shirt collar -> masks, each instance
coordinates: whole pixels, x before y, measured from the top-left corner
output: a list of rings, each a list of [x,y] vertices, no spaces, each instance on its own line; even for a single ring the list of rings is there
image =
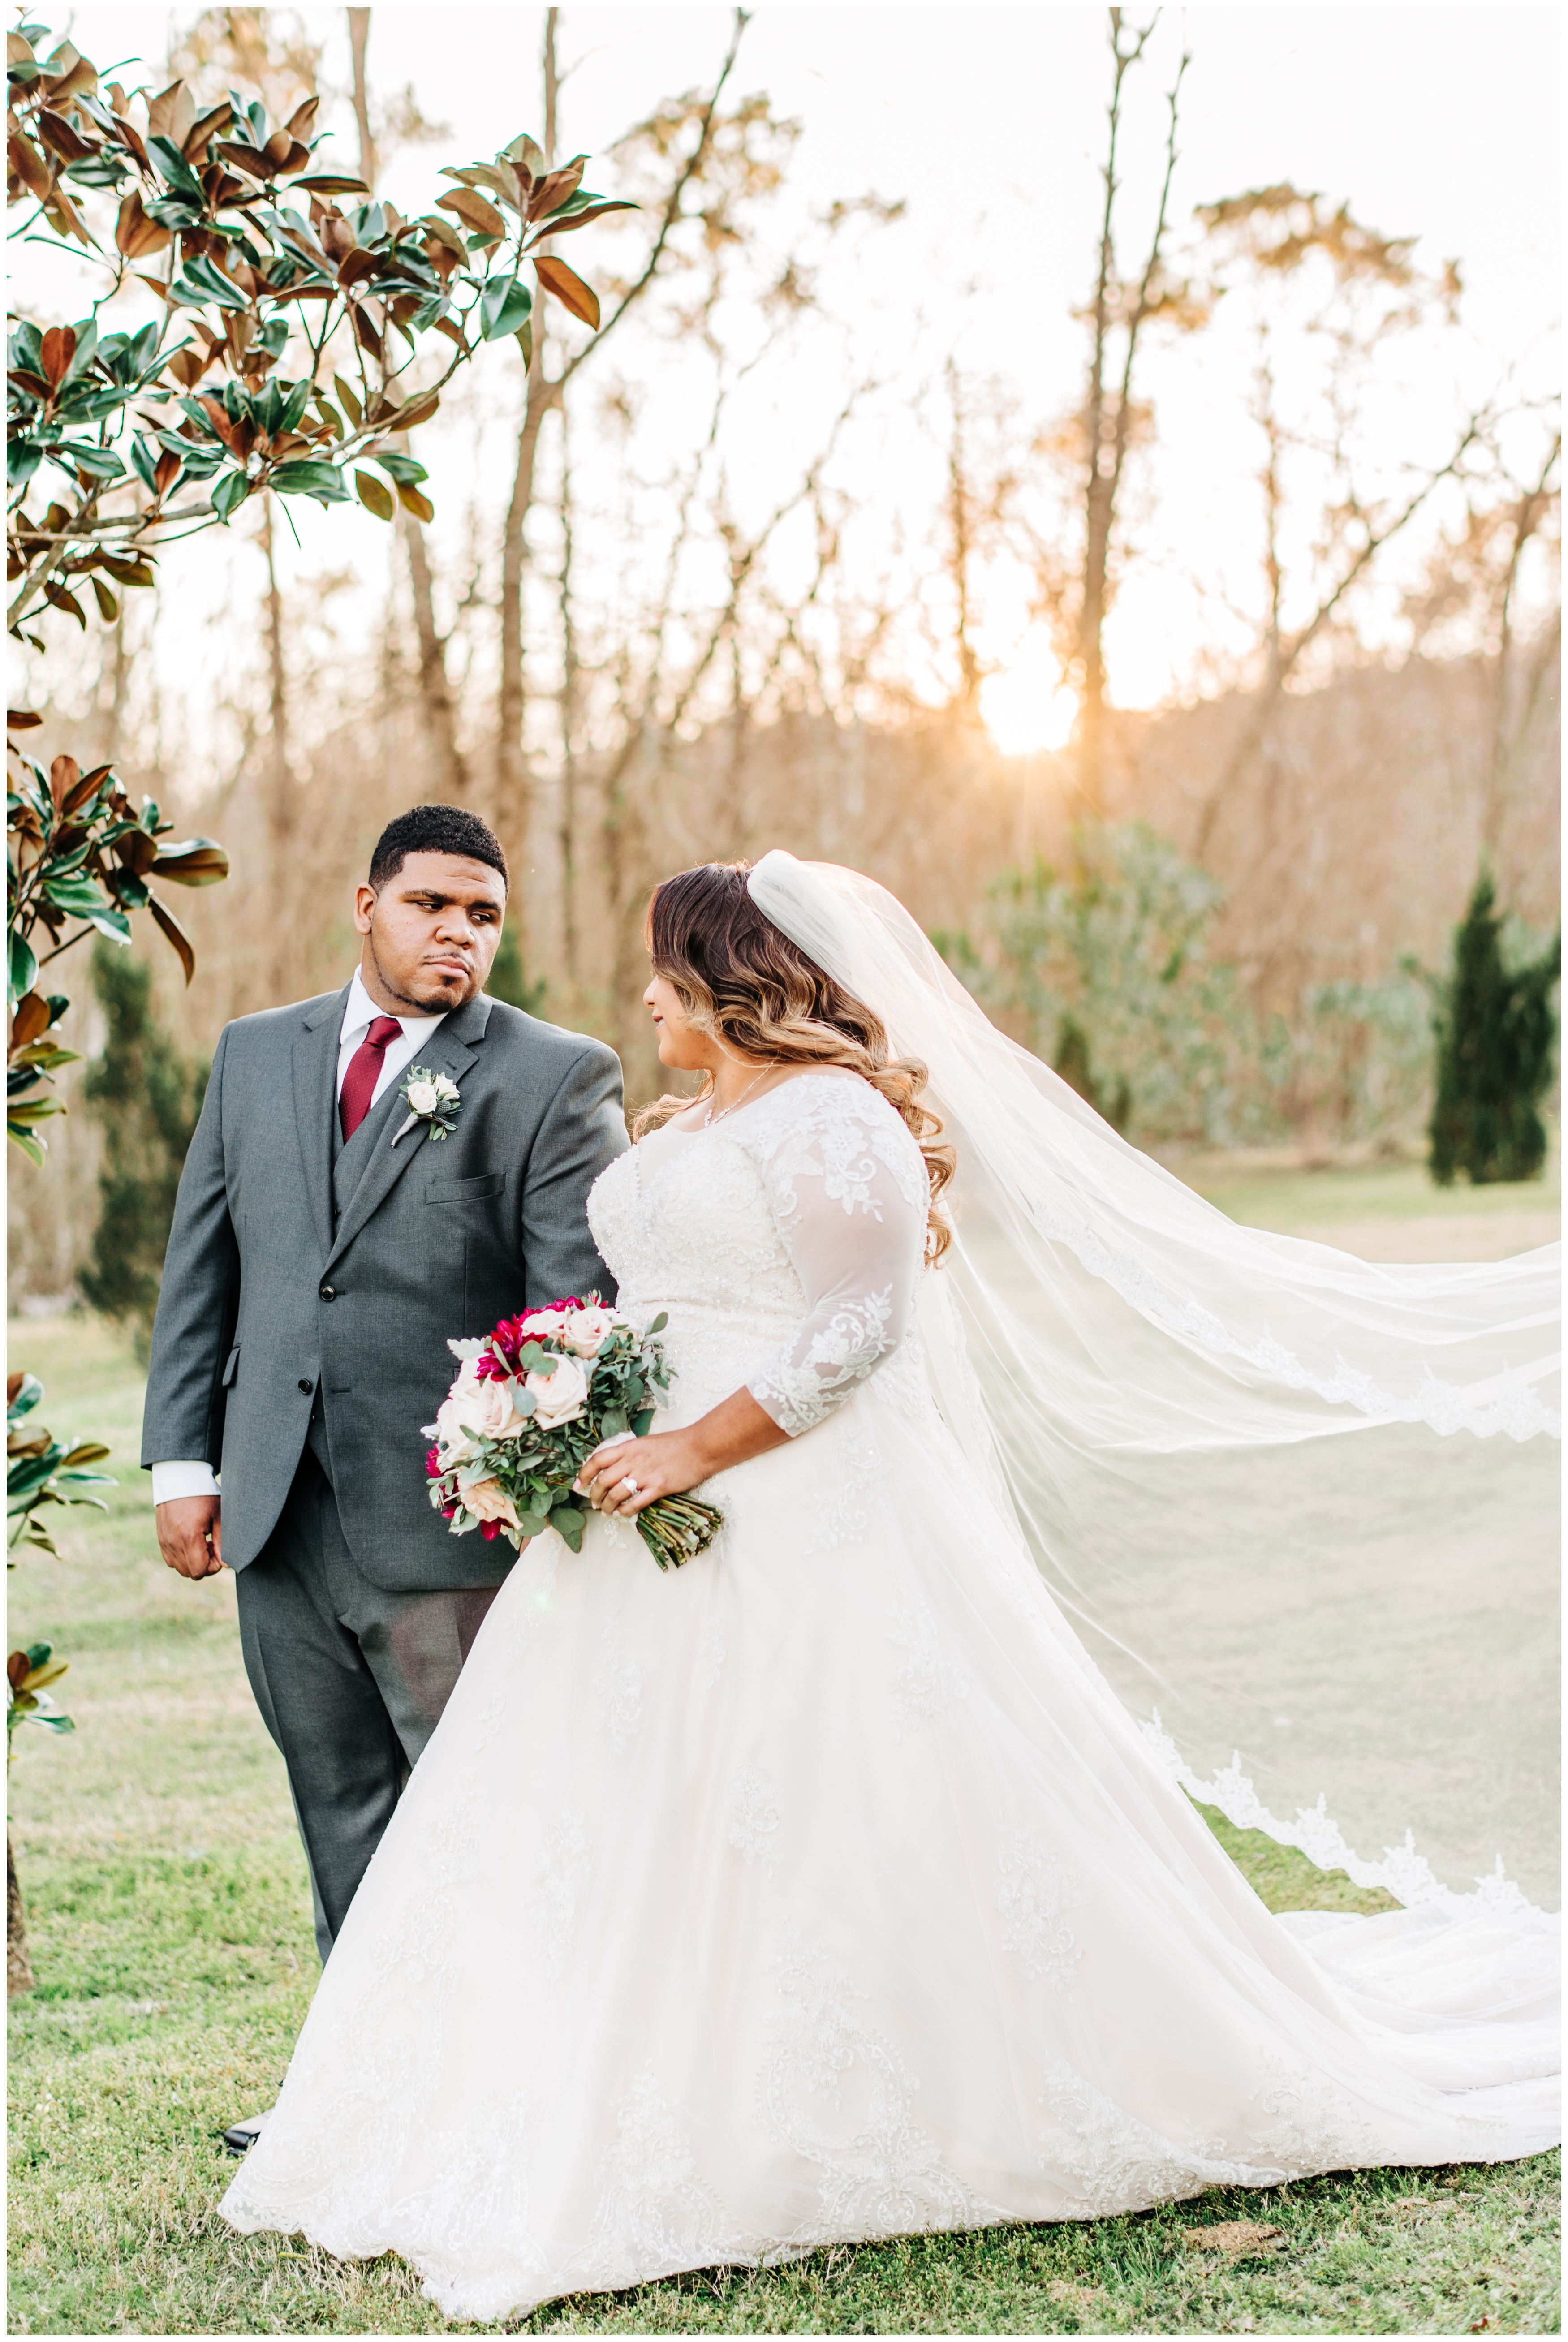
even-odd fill
[[[343,1041],[356,1032],[367,1031],[373,1019],[389,1014],[374,1002],[364,984],[360,970],[356,966],[352,979],[340,1036]],[[444,1011],[434,1016],[424,1017],[401,1017],[397,1019],[404,1036],[422,1037],[444,1021]]]

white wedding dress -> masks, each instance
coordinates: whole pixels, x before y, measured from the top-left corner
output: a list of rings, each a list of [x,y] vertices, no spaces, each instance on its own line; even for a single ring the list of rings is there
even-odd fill
[[[299,2231],[337,2255],[403,2254],[450,2317],[493,2321],[576,2290],[615,2288],[697,2266],[783,2259],[826,2244],[1003,2222],[1090,2218],[1223,2185],[1261,2186],[1337,2167],[1515,2158],[1556,2142],[1555,1928],[1539,1914],[1398,1910],[1379,1917],[1271,1917],[1215,1844],[1063,1619],[1018,1534],[965,1459],[931,1396],[916,1314],[928,1192],[921,1156],[894,1110],[854,1076],[797,1076],[700,1133],[665,1129],[615,1162],[593,1191],[591,1223],[632,1316],[667,1311],[674,1424],[747,1385],[792,1439],[707,1484],[727,1526],[706,1556],[666,1576],[631,1528],[594,1516],[578,1557],[550,1534],[525,1549],[499,1596],[347,1917],[272,2117],[223,2203],[236,2228]]]

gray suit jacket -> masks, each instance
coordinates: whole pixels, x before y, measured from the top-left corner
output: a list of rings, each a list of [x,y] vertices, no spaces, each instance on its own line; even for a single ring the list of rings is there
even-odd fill
[[[157,1311],[144,1423],[143,1462],[205,1458],[223,1473],[224,1560],[240,1570],[257,1556],[280,1516],[319,1402],[345,1535],[365,1576],[389,1591],[499,1583],[514,1557],[505,1540],[454,1539],[426,1497],[421,1426],[431,1422],[456,1367],[447,1338],[484,1335],[502,1316],[564,1295],[614,1292],[584,1219],[592,1181],[627,1145],[619,1062],[609,1048],[481,996],[444,1020],[420,1060],[458,1082],[462,1103],[450,1137],[433,1141],[424,1123],[392,1145],[407,1106],[392,1084],[338,1162],[335,1207],[335,1077],[345,991],[239,1020],[225,1028],[182,1176]]]

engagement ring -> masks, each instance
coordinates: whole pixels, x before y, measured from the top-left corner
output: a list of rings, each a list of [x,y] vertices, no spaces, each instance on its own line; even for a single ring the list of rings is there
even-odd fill
[[[620,1490],[638,1493],[638,1484],[634,1479],[627,1476],[619,1485]]]

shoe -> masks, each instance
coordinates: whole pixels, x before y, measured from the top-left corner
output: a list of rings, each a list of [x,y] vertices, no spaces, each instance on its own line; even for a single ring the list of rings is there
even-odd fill
[[[267,2111],[237,2122],[223,2133],[223,2143],[231,2153],[237,2157],[243,2157],[254,2144],[270,2117]]]

